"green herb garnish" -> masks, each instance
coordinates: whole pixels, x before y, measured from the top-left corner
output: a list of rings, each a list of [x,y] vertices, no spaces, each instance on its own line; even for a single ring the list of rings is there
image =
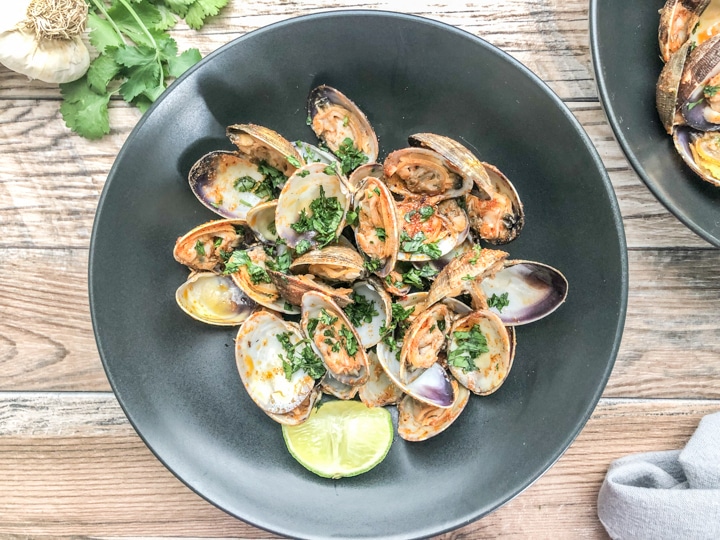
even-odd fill
[[[350,295],[350,298],[354,301],[343,309],[343,310],[352,324],[356,327],[362,326],[363,322],[368,323],[372,323],[372,318],[379,315],[374,302],[355,292]]]
[[[376,227],[375,230],[377,236],[380,241],[385,242],[387,237],[385,229]]]
[[[337,197],[326,197],[324,189],[321,185],[319,198],[314,199],[310,204],[311,215],[308,215],[305,209],[302,209],[297,222],[291,225],[292,229],[299,234],[312,231],[318,234],[314,236],[318,249],[336,240],[336,232],[342,220],[343,214],[343,209],[338,201]],[[297,246],[296,251],[300,252]]]
[[[206,252],[204,246],[204,245],[201,240],[197,240],[195,245],[194,248],[199,258],[205,257],[206,256]]]
[[[480,330],[480,326],[476,324],[468,331],[457,331],[453,332],[454,341],[452,341],[448,352],[447,360],[450,365],[460,368],[465,372],[472,371],[476,369],[475,361],[481,354],[489,352],[486,338]]]
[[[438,242],[424,243],[426,236],[422,231],[418,231],[411,239],[405,230],[402,230],[400,238],[402,251],[408,253],[418,253],[427,255],[432,259],[437,259],[443,254],[437,246]]]
[[[499,296],[493,293],[491,297],[488,300],[488,306],[491,308],[496,308],[499,312],[503,312],[501,310],[509,305],[509,293],[505,292]]]
[[[287,359],[283,355],[279,355],[282,361],[284,373],[288,381],[291,380],[293,374],[301,369],[314,379],[318,379],[324,375],[326,370],[320,358],[314,352],[309,340],[304,339],[293,345],[290,340],[291,332],[285,332],[275,336],[280,343],[286,353]]]
[[[352,139],[348,137],[344,139],[335,152],[335,155],[340,159],[341,165],[342,173],[346,175],[359,166],[367,162],[369,157],[357,148],[356,148]]]
[[[223,274],[230,274],[239,271],[242,266],[245,266],[253,284],[266,283],[271,283],[271,280],[264,267],[254,263],[246,251],[236,250],[231,253],[225,264],[225,269],[223,270]]]
[[[402,275],[402,282],[408,285],[414,286],[420,289],[424,289],[424,284],[421,278],[431,278],[438,274],[438,271],[433,268],[427,263],[418,269],[413,267],[407,272]]]
[[[355,356],[358,351],[359,347],[357,340],[352,332],[343,324],[340,330],[340,335],[343,339],[343,346],[347,352],[351,356]]]

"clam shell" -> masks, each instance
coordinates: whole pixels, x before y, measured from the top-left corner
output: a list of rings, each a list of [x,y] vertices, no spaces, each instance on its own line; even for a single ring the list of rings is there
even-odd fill
[[[396,203],[397,219],[401,229],[398,256],[398,260],[405,261],[429,261],[446,255],[463,242],[469,233],[469,221],[465,213],[454,200],[443,201],[438,204],[428,204],[426,199],[412,197]],[[435,244],[437,248],[436,257],[416,251],[405,251],[410,246],[416,247],[413,241],[420,232],[424,235],[423,244]],[[427,217],[423,216],[422,211],[433,212]]]
[[[259,241],[266,243],[274,244],[278,238],[275,226],[275,214],[277,203],[277,199],[259,204],[248,210],[246,217],[247,224]]]
[[[449,168],[464,179],[463,187],[467,190],[452,196],[456,197],[468,193],[474,183],[481,191],[486,190],[489,196],[491,189],[491,183],[483,163],[466,147],[452,138],[431,133],[417,133],[408,138],[410,145],[431,150],[443,156]]]
[[[331,376],[341,383],[353,386],[363,385],[368,379],[367,355],[353,326],[347,318],[341,308],[327,295],[313,291],[305,294],[302,299],[302,314],[301,325],[304,332],[310,339],[315,351],[321,358]],[[339,351],[334,352],[330,344],[325,343],[323,336],[335,343],[341,342],[336,338],[344,328],[349,330],[358,346],[354,355],[350,355],[345,346],[341,346]],[[323,310],[332,317],[337,317],[337,321],[329,328],[321,322],[317,326],[314,332],[309,331],[310,320],[320,318]],[[325,336],[325,330],[332,330],[333,337]]]
[[[706,41],[690,52],[685,62],[677,94],[677,105],[689,126],[703,131],[720,130],[720,121],[709,122],[707,118],[706,109],[709,109],[704,93],[705,86],[720,73],[720,34]]]
[[[259,304],[275,311],[288,314],[298,314],[300,311],[297,306],[292,304],[282,297],[277,287],[270,278],[270,282],[254,282],[246,266],[241,266],[238,270],[230,275],[233,281],[246,295]],[[262,247],[257,246],[246,251],[252,262],[266,271],[270,277],[268,270],[265,263],[267,256]]]
[[[450,327],[450,315],[448,306],[442,303],[438,303],[421,312],[416,314],[405,334],[400,357],[400,379],[407,382],[417,377],[424,370],[429,368],[438,361],[438,355],[445,346],[447,331]]]
[[[353,190],[357,190],[361,183],[368,177],[372,177],[380,179],[382,181],[384,177],[383,167],[381,164],[373,162],[362,165],[354,170],[348,177],[348,183]]]
[[[291,271],[298,273],[309,273],[330,281],[352,282],[366,275],[362,257],[351,245],[329,245],[321,249],[309,251],[293,261],[290,266]]]
[[[207,222],[196,227],[177,239],[173,251],[173,255],[176,261],[198,271],[217,271],[223,262],[221,251],[227,252],[231,251],[240,245],[244,236],[244,229],[241,235],[237,229],[244,228],[245,224],[244,220],[226,219]],[[220,243],[215,245],[218,238]]]
[[[256,307],[256,303],[242,292],[228,276],[222,276],[209,272],[199,272],[193,274],[176,290],[176,301],[179,307],[192,318],[208,324],[219,326],[234,326],[243,323]]]
[[[302,141],[293,141],[292,144],[300,154],[306,164],[315,163],[323,163],[327,165],[332,165],[336,163],[339,163],[336,157],[331,153],[312,144]]]
[[[395,404],[403,397],[403,391],[392,382],[385,372],[375,352],[371,351],[368,354],[368,359],[369,377],[367,382],[359,388],[359,397],[364,404],[369,407],[380,407]]]
[[[286,274],[268,269],[268,273],[278,290],[280,295],[291,304],[295,306],[300,306],[302,302],[302,298],[304,294],[311,291],[320,292],[329,296],[341,307],[345,307],[353,301],[349,298],[353,290],[349,288],[335,288],[321,281],[315,279],[315,276],[311,274],[300,274],[298,275]]]
[[[291,343],[299,343],[303,338],[297,327],[266,311],[259,311],[252,314],[239,328],[235,343],[235,355],[237,368],[244,386],[252,400],[265,412],[275,414],[287,414],[304,402],[313,390],[315,381],[301,369],[294,373],[289,381],[285,376],[282,359],[285,352],[277,336],[287,332]]]
[[[379,148],[376,134],[367,118],[360,108],[339,90],[325,85],[321,85],[312,90],[308,98],[308,113],[311,119],[311,127],[319,139],[332,151],[337,154],[338,149],[346,138],[350,138],[354,144],[366,157],[366,162],[373,162],[377,159]],[[351,171],[343,171],[346,175]]]
[[[439,407],[446,408],[452,406],[454,399],[454,391],[449,377],[444,368],[438,363],[433,364],[430,368],[424,370],[420,376],[406,383],[401,380],[399,354],[401,350],[392,351],[385,342],[380,341],[376,347],[378,359],[389,379],[404,392],[424,403]],[[397,345],[401,347],[402,343]]]
[[[312,217],[311,203],[316,199],[320,198],[322,188],[326,198],[337,198],[343,213],[335,233],[336,238],[340,235],[345,224],[345,217],[351,202],[350,192],[341,177],[334,173],[330,174],[335,169],[320,163],[314,163],[303,167],[288,179],[280,195],[277,203],[275,220],[277,234],[292,248],[296,248],[300,241],[307,240],[313,248],[318,246],[317,233],[313,231],[298,233],[291,226],[300,220],[301,211],[305,211],[308,216]]]
[[[252,191],[241,191],[235,186],[239,179],[248,177],[257,183],[261,182],[266,178],[258,169],[258,165],[247,157],[239,154],[225,151],[213,151],[202,157],[194,164],[189,173],[188,179],[191,190],[202,204],[215,213],[226,218],[239,219],[245,219],[249,209],[268,199],[268,195],[261,197]]]
[[[685,126],[679,126],[674,129],[673,138],[675,147],[683,160],[699,177],[715,186],[720,187],[720,179],[716,178],[710,171],[696,162],[691,149],[691,144],[696,138],[709,137],[717,137],[717,134],[704,134]]]
[[[363,347],[367,349],[379,343],[382,338],[382,328],[389,326],[392,315],[392,300],[383,288],[382,284],[375,279],[372,278],[366,281],[361,281],[354,283],[352,287],[353,293],[364,298],[373,305],[376,313],[372,318],[370,322],[363,320],[361,325],[355,327]],[[348,306],[344,306],[344,310],[347,314],[348,310]]]
[[[389,154],[383,164],[387,186],[393,192],[405,197],[425,197],[428,204],[434,204],[442,200],[461,196],[469,192],[472,187],[472,179],[464,178],[452,169],[448,161],[435,151],[423,148],[412,147],[397,150]]]
[[[660,20],[658,30],[658,39],[661,55],[666,63],[673,54],[684,45],[691,36],[691,32],[697,23],[700,16],[711,0],[668,0],[660,12]]]
[[[455,381],[451,381],[455,397],[451,406],[447,408],[435,407],[414,399],[409,395],[404,397],[398,404],[398,433],[404,440],[415,442],[426,440],[440,433],[449,427],[460,415],[468,403],[470,392]]]
[[[264,411],[268,416],[278,423],[286,425],[298,425],[307,420],[322,396],[320,388],[316,386],[302,403],[292,410],[286,413],[280,414],[276,414]]]
[[[319,380],[319,385],[323,393],[330,395],[342,400],[349,400],[354,398],[358,392],[358,386],[352,386],[341,383],[328,372],[326,372],[324,376]]]
[[[684,123],[682,115],[678,114],[678,92],[680,81],[685,64],[690,44],[687,43],[673,54],[663,68],[656,86],[656,106],[661,120],[667,132],[671,134],[675,125],[679,123]]]
[[[487,395],[496,391],[506,379],[512,365],[513,355],[511,349],[510,337],[503,323],[497,315],[489,311],[477,311],[455,321],[452,326],[449,333],[448,354],[448,367],[453,376],[464,386],[471,391],[479,395]],[[474,369],[466,371],[462,368],[451,365],[451,355],[458,348],[456,333],[461,331],[466,332],[475,326],[479,326],[480,332],[485,336],[489,351],[471,359]]]
[[[291,176],[299,166],[304,165],[304,160],[296,148],[284,137],[270,128],[253,124],[236,124],[227,127],[226,133],[230,140],[241,152],[257,161],[264,161],[273,167],[279,170],[287,177]]]
[[[379,261],[380,266],[373,272],[378,276],[385,277],[392,271],[398,258],[399,240],[400,231],[396,205],[391,193],[386,186],[380,179],[373,177],[368,177],[359,185],[355,195],[354,209],[357,213],[357,223],[353,228],[358,247],[370,261]],[[380,237],[379,233],[383,233],[384,237]]]
[[[538,320],[555,311],[566,299],[568,292],[568,283],[565,277],[559,271],[552,267],[541,263],[519,260],[513,260],[504,262],[504,268],[495,274],[482,280],[480,286],[486,298],[491,298],[494,294],[499,296],[507,292],[509,304],[501,310],[490,308],[493,312],[497,314],[506,326],[516,326],[530,323]]]

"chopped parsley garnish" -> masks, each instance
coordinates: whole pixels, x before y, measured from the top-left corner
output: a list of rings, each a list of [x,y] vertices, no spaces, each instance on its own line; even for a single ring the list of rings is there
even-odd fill
[[[307,331],[310,337],[314,337],[314,334],[316,329],[319,322],[319,319],[315,318],[310,318],[308,321],[307,327]]]
[[[476,264],[477,261],[480,256],[482,249],[482,247],[476,244],[474,246],[473,244],[474,257],[470,259],[469,263],[473,265]]]
[[[275,220],[274,220],[270,222],[268,226],[268,232],[273,235],[277,235],[277,232]]]
[[[392,303],[392,318],[390,323],[387,327],[384,323],[381,328],[382,341],[393,351],[397,348],[397,343],[395,335],[397,329],[398,338],[402,339],[406,330],[409,325],[408,317],[414,312],[415,306],[406,309],[397,303]]]
[[[357,353],[359,348],[357,340],[352,332],[343,324],[340,330],[340,335],[343,339],[343,346],[349,355],[353,357]]]
[[[241,192],[248,192],[254,189],[258,182],[251,177],[246,175],[238,178],[235,180],[233,185],[235,189]]]
[[[222,274],[230,274],[239,271],[242,266],[245,266],[253,284],[266,283],[271,283],[271,280],[265,269],[252,261],[247,252],[241,250],[237,250],[232,252],[225,264],[225,268]]]
[[[215,237],[213,242],[213,246],[216,248],[220,246],[222,244],[223,240],[221,237]]]
[[[346,223],[351,226],[359,224],[358,223],[358,218],[359,216],[357,211],[353,210],[350,210],[346,215]]]
[[[336,175],[336,172],[334,168],[330,165],[329,165],[325,167],[323,171],[326,175]]]
[[[438,274],[438,271],[433,268],[428,263],[419,268],[412,268],[407,272],[402,275],[402,282],[408,285],[414,286],[422,290],[425,286],[421,278],[431,278]]]
[[[371,273],[375,272],[382,267],[382,260],[374,258],[370,258],[365,260],[363,265],[366,270]]]
[[[446,323],[444,319],[441,319],[437,321],[438,328],[442,331],[444,332],[446,327]]]
[[[380,189],[377,187],[376,187],[372,189],[373,192],[379,196],[381,195]]]
[[[308,251],[312,248],[312,245],[308,240],[304,239],[299,241],[296,245],[295,250],[298,255],[302,255]]]
[[[496,308],[499,312],[503,312],[501,310],[509,305],[509,292],[504,292],[500,296],[493,294],[488,300],[488,306],[491,308]]]
[[[266,266],[272,270],[277,271],[283,273],[288,273],[291,262],[292,264],[292,259],[289,252],[285,251],[273,260],[271,259],[266,262]]]
[[[290,331],[275,335],[286,353],[287,359],[283,355],[279,355],[282,361],[284,373],[288,381],[291,380],[293,374],[301,369],[314,379],[318,379],[324,375],[326,370],[320,358],[314,353],[309,340],[305,339],[293,345],[290,341]]]
[[[206,252],[204,246],[204,245],[201,240],[197,240],[195,245],[194,248],[199,258],[205,257],[206,256]]]
[[[693,34],[695,34],[697,31],[700,25],[700,22],[697,22],[693,28],[692,33]]]
[[[297,168],[301,168],[301,164],[300,162],[296,157],[292,156],[286,156],[286,160],[293,166]]]
[[[417,210],[412,210],[404,215],[404,220],[408,223],[410,223],[414,215],[420,215],[420,221],[423,222],[427,221],[435,212],[434,207],[426,205]]]
[[[271,166],[265,161],[261,161],[258,166],[258,170],[264,177],[265,190],[270,190],[271,198],[278,198],[281,189],[287,180],[287,177],[278,169]],[[259,197],[258,188],[255,192]]]
[[[334,317],[323,308],[321,308],[321,311],[319,319],[324,325],[329,326],[333,325],[338,319],[338,317]]]
[[[341,163],[342,173],[346,175],[353,170],[368,161],[368,156],[363,153],[357,148],[356,148],[352,139],[348,137],[346,137],[335,152]]]
[[[305,177],[310,174],[310,171],[306,170],[301,170],[297,172],[298,176],[303,177]]]
[[[284,309],[288,310],[292,310],[294,306],[288,302],[286,300],[284,303]]]
[[[349,118],[346,114],[343,119],[343,126],[346,127],[349,123]]]
[[[353,292],[350,296],[353,301],[354,302],[343,308],[343,310],[352,324],[356,327],[362,326],[363,322],[368,323],[372,323],[372,318],[379,315],[374,302],[355,292]]]
[[[470,281],[474,280],[474,277],[472,275],[468,274],[462,277],[463,282],[464,281]]]
[[[425,234],[420,230],[411,239],[406,231],[402,230],[400,238],[401,244],[401,250],[406,253],[418,253],[426,255],[433,259],[439,258],[442,254],[441,250],[437,246],[438,242],[423,243],[426,238]]]
[[[380,241],[385,242],[387,237],[385,229],[383,228],[376,227],[375,230],[377,236]]]
[[[687,107],[688,110],[691,110],[704,101],[704,97],[701,97],[700,99],[694,102],[689,103]]]
[[[343,214],[343,209],[337,197],[326,197],[324,188],[320,185],[320,196],[310,203],[310,209],[313,215],[308,215],[305,209],[302,208],[298,221],[290,226],[294,231],[300,234],[311,231],[316,233],[314,239],[317,243],[319,248],[323,247],[336,239],[336,232],[342,220]],[[302,240],[296,247],[296,252],[301,253],[299,246],[303,242],[307,242],[309,250],[310,241]],[[305,249],[301,252],[303,253],[308,250]]]
[[[703,88],[703,93],[705,97],[712,97],[716,95],[720,89],[720,85],[713,86],[709,85],[708,85]]]
[[[310,126],[312,123],[312,118],[310,114],[308,114],[306,118],[306,125]]]
[[[476,324],[468,331],[457,331],[453,332],[454,341],[450,344],[455,344],[455,348],[448,351],[447,362],[451,365],[460,368],[465,372],[472,371],[476,369],[475,361],[481,354],[489,352],[486,337],[480,330],[480,326]]]

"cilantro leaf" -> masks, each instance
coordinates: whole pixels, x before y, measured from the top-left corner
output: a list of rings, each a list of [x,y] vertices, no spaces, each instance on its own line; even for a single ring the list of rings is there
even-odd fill
[[[509,293],[505,292],[499,296],[494,293],[492,295],[487,301],[490,308],[496,308],[499,312],[503,312],[501,310],[509,305]]]
[[[168,71],[171,76],[178,77],[184,73],[188,69],[200,61],[202,57],[199,50],[196,48],[191,48],[186,50],[178,56],[173,58],[168,58]]]
[[[196,30],[200,29],[203,25],[207,17],[218,15],[219,10],[227,4],[229,0],[196,0],[189,8],[185,16],[185,20],[189,27]]]
[[[355,292],[353,292],[350,297],[354,301],[343,309],[343,310],[352,324],[356,327],[362,326],[363,322],[368,323],[372,323],[372,318],[379,315],[375,305],[375,302]]]
[[[98,94],[90,88],[86,75],[78,80],[60,85],[61,91],[64,101],[60,107],[60,111],[67,126],[74,131],[89,139],[98,139],[110,132],[108,109],[108,104],[110,97],[110,93]]]
[[[486,337],[481,331],[479,325],[475,324],[469,331],[457,331],[453,332],[453,340],[448,351],[447,360],[449,365],[461,368],[465,372],[476,370],[475,360],[482,354],[489,352]]]
[[[119,74],[121,67],[115,60],[112,54],[108,54],[99,56],[91,62],[87,72],[87,81],[90,87],[96,92],[100,94],[106,93],[109,82]]]

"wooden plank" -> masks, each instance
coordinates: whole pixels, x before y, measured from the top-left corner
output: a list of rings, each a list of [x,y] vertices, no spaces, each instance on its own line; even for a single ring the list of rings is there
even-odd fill
[[[122,536],[191,536],[256,538],[273,538],[270,534],[233,519],[200,498],[178,481],[156,460],[133,431],[111,394],[0,393],[0,490],[4,498],[0,515],[0,535]],[[526,492],[486,518],[438,538],[449,540],[453,538],[605,538],[604,532],[596,516],[596,495],[610,461],[630,453],[682,448],[703,415],[720,410],[720,401],[643,401],[603,400],[580,436],[558,463]]]
[[[296,16],[338,9],[362,9],[384,10],[415,14],[455,26],[483,38],[506,51],[548,82],[555,92],[566,99],[588,99],[596,97],[588,48],[587,1],[577,0],[550,4],[543,0],[485,0],[469,3],[423,0],[412,3],[412,10],[408,9],[409,4],[403,0],[389,0],[365,3],[343,0],[324,2],[317,0],[299,3],[282,0],[245,0],[232,2],[200,31],[193,31],[183,24],[170,31],[178,42],[180,50],[190,47],[198,47],[204,56],[235,38],[255,29]],[[59,98],[59,91],[56,85],[35,81],[29,82],[26,77],[12,72],[0,65],[0,98]]]
[[[4,108],[0,110],[0,226],[4,232],[0,239],[0,247],[52,248],[58,246],[70,248],[87,248],[98,198],[111,165],[130,131],[140,117],[138,111],[118,102],[111,107],[112,133],[100,141],[88,141],[71,133],[61,120],[57,101],[15,100],[3,102]],[[692,233],[663,208],[630,168],[613,137],[600,106],[596,104],[572,103],[571,108],[591,137],[607,167],[619,200],[629,247],[689,247],[710,248],[709,244]]]
[[[630,293],[625,333],[616,364],[604,395],[616,397],[675,398],[720,398],[720,281],[716,270],[720,265],[720,250],[677,250],[644,251],[630,251]],[[110,390],[99,359],[92,332],[87,297],[87,250],[0,249],[0,376],[5,390]]]

